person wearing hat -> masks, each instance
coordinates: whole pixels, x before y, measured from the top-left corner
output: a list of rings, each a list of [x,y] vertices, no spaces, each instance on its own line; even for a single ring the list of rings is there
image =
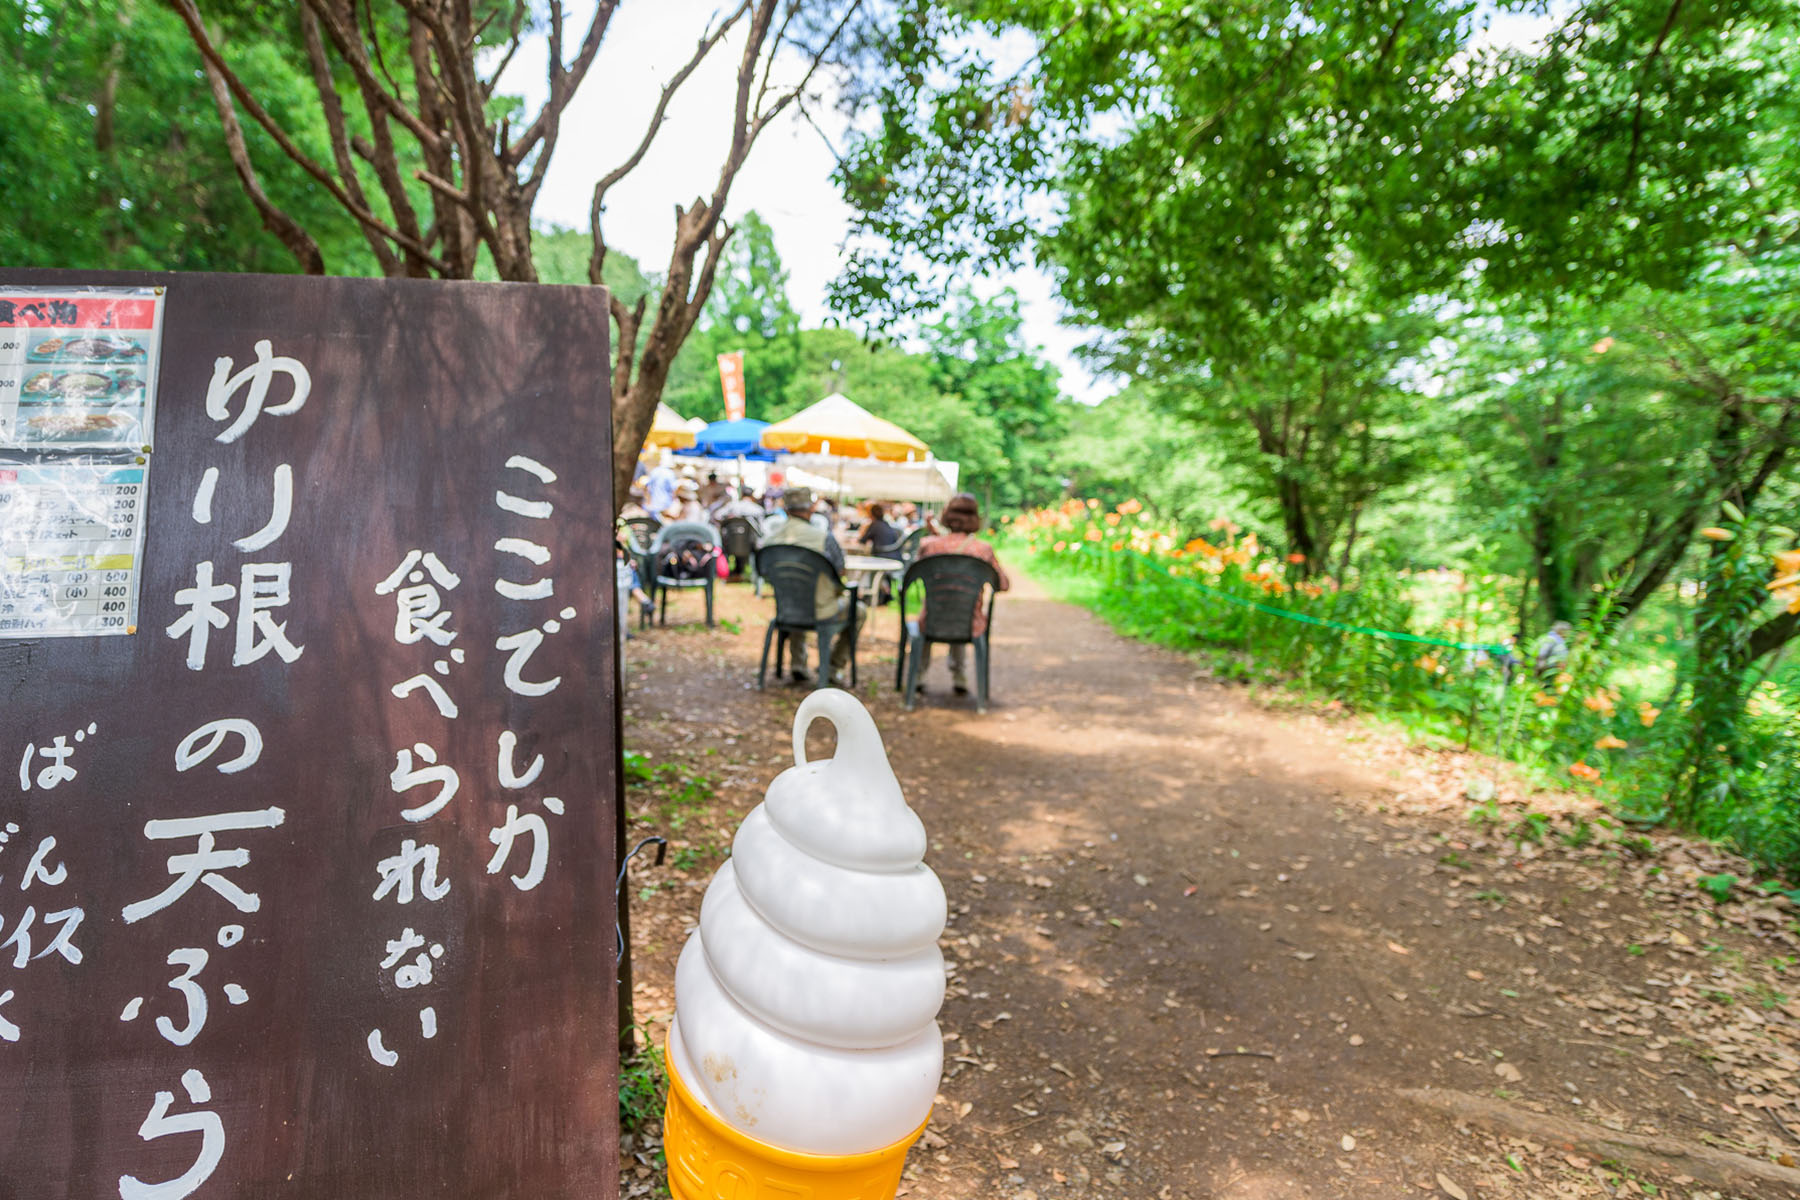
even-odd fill
[[[765,535],[762,545],[796,545],[823,554],[840,573],[844,568],[844,552],[830,531],[810,521],[815,501],[809,488],[792,487],[781,496],[787,519]],[[817,581],[815,599],[815,620],[839,620],[850,604],[850,596],[833,577],[821,576]],[[834,676],[847,664],[851,646],[865,616],[866,609],[861,603],[834,641],[831,654],[831,669]],[[792,651],[792,680],[798,683],[807,680],[807,638],[798,636],[790,639]]]
[[[691,479],[684,478],[676,486],[673,502],[659,514],[665,524],[686,521],[706,522],[707,518],[705,511],[698,502],[699,489],[697,483]]]

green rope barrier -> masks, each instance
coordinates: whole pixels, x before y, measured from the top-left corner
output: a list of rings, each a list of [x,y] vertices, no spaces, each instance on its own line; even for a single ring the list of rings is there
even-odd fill
[[[1406,643],[1466,651],[1482,651],[1504,655],[1508,648],[1502,644],[1452,641],[1398,631],[1384,630],[1341,622],[1236,596],[1195,579],[1175,576],[1162,564],[1135,549],[1123,552],[1132,559],[1140,560],[1171,581],[1191,586],[1220,600],[1267,614],[1319,627]],[[1084,542],[1080,552],[1090,556],[1095,551]]]

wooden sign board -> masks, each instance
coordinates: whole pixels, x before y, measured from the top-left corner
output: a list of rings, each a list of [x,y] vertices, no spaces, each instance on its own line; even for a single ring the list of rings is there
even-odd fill
[[[68,331],[0,302],[0,343],[15,335],[40,443],[0,450],[0,583],[73,605],[91,585],[136,589],[134,630],[0,631],[0,1200],[115,1196],[130,1200],[485,1200],[615,1196],[617,1184],[617,1042],[613,914],[617,765],[607,301],[602,289],[283,277],[1,272],[0,290],[76,302],[147,288],[161,322]],[[122,539],[136,497],[147,512],[135,561],[54,553],[60,512]],[[139,492],[26,487],[74,461],[148,473]],[[55,444],[56,437],[110,437],[100,401],[139,398],[149,382],[156,397],[124,447]]]

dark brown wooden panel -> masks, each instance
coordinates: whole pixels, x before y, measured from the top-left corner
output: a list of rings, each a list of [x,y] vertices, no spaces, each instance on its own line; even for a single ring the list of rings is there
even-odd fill
[[[616,1194],[616,995],[613,993],[614,806],[618,804],[609,393],[604,292],[582,288],[274,277],[0,272],[0,285],[154,284],[168,287],[138,631],[129,637],[0,641],[0,943],[34,915],[24,966],[0,945],[0,1198],[120,1197],[122,1178],[168,1182],[220,1155],[208,1179],[149,1195],[251,1200],[499,1200]],[[215,359],[249,365],[259,341],[300,362],[312,382],[304,407],[284,415],[265,410],[236,442],[216,440],[247,400],[241,389],[223,421],[207,416]],[[434,632],[397,631],[399,593],[378,586],[416,550],[434,555],[457,584],[425,574],[444,618]],[[191,640],[168,632],[192,607],[177,601],[208,562],[216,584],[269,602],[221,601],[201,670],[186,666]],[[178,748],[209,721],[242,720],[262,739],[261,757],[222,773],[245,741],[227,732],[213,754],[182,770]],[[197,817],[229,827],[214,831],[213,853],[240,851],[166,905],[128,922],[124,914],[171,887],[203,849]],[[19,776],[26,749],[66,737],[76,775],[47,788]],[[268,523],[285,466],[292,475],[292,517],[275,542],[246,553],[234,543]],[[243,617],[301,652],[233,665]],[[438,782],[399,792],[391,781],[403,751],[414,769],[453,768],[459,781],[438,811]],[[420,870],[378,899],[383,861],[436,850],[438,887]],[[47,918],[79,907],[78,958],[48,948],[59,925]],[[415,677],[434,680],[458,708],[452,719],[424,686],[401,697],[390,690]],[[207,525],[194,520],[195,499],[210,467],[218,471]],[[511,853],[495,865],[497,832],[517,815]],[[266,405],[286,401],[292,383],[274,374]],[[410,594],[425,625],[435,620],[429,592]]]

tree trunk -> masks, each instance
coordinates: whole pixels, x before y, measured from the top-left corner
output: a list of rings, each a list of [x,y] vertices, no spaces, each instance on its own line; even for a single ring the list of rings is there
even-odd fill
[[[1544,500],[1537,503],[1533,518],[1533,548],[1540,599],[1550,622],[1575,620],[1576,606],[1564,554],[1561,520],[1553,510],[1553,501]]]
[[[1337,575],[1340,583],[1347,581],[1352,551],[1358,537],[1360,517],[1364,505],[1359,503],[1352,508],[1347,534],[1340,551]]]
[[[1290,552],[1305,555],[1305,561],[1300,564],[1303,573],[1310,573],[1315,565],[1317,549],[1304,489],[1298,480],[1284,477],[1278,485],[1278,496]]]
[[[1575,620],[1576,604],[1571,587],[1564,526],[1559,509],[1560,497],[1552,485],[1534,501],[1532,512],[1532,540],[1539,595],[1550,622]],[[1541,479],[1553,485],[1560,470],[1563,445],[1562,416],[1562,397],[1559,391],[1553,395],[1550,413],[1545,423],[1544,442],[1536,465]]]

